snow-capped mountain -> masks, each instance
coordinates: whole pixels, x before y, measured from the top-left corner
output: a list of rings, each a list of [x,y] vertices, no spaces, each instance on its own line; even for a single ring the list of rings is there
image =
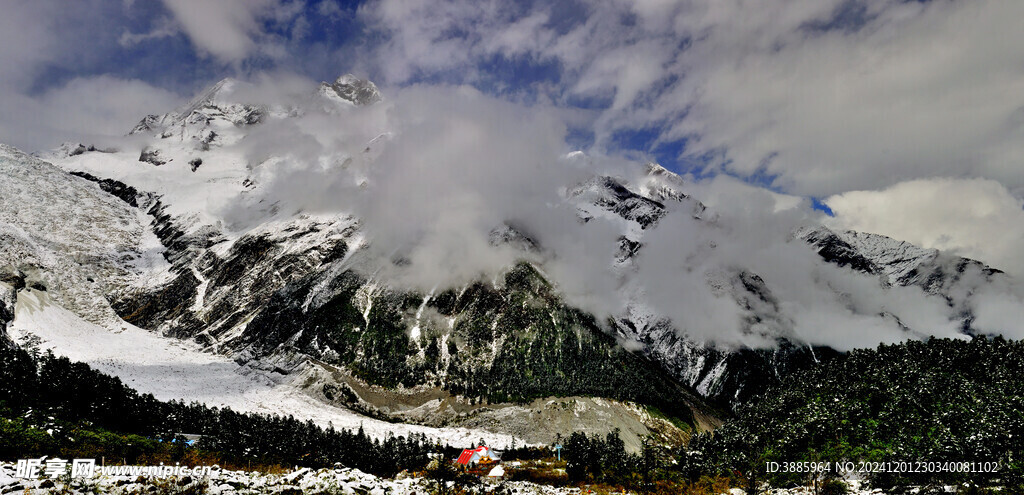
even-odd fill
[[[971,332],[974,317],[971,306],[971,296],[995,280],[1008,278],[1002,271],[990,267],[981,262],[932,249],[925,249],[881,235],[847,231],[836,232],[825,227],[819,227],[798,232],[798,236],[813,246],[825,260],[843,266],[849,266],[857,271],[878,276],[884,286],[916,286],[929,293],[943,298],[959,317],[964,331]]]
[[[769,267],[735,257],[716,262],[718,233],[731,227],[691,194],[681,177],[655,164],[638,165],[623,175],[596,172],[578,151],[562,158],[578,180],[561,185],[560,205],[572,210],[582,231],[613,231],[604,264],[615,281],[619,306],[603,315],[574,301],[558,282],[566,253],[552,252],[551,241],[513,217],[486,226],[483,246],[515,253],[514,262],[475,280],[422,290],[391,276],[413,262],[401,254],[403,246],[384,246],[357,212],[295,205],[273,195],[275,189],[291,185],[281,170],[300,168],[347,181],[345,188],[319,190],[325,194],[354,195],[373,188],[380,175],[374,167],[402,130],[389,128],[377,108],[388,103],[371,82],[344,76],[281,101],[262,101],[245,81],[223,80],[177,111],[145,117],[118,146],[104,148],[74,143],[35,159],[7,147],[0,150],[0,173],[16,180],[0,183],[0,267],[0,320],[10,317],[18,288],[45,290],[57,305],[115,332],[122,323],[198,344],[205,350],[228,356],[245,369],[275,377],[322,401],[390,420],[484,428],[540,442],[557,433],[525,418],[540,417],[560,428],[628,429],[633,441],[652,431],[668,438],[682,433],[637,404],[652,407],[703,428],[714,427],[720,414],[705,402],[736,403],[787,373],[836,352],[804,337],[820,318],[805,292],[837,306],[852,321],[907,333],[907,338],[929,335],[931,321],[972,333],[976,295],[1008,277],[980,263],[877,236],[808,225],[794,231],[784,247],[799,258],[812,288],[793,287]],[[680,298],[702,298],[727,313],[725,333],[775,346],[712,345],[707,323],[667,313],[638,274],[650,269],[651,239],[677,226],[680,218],[700,241],[692,258],[707,258],[672,276],[692,281]],[[900,298],[942,307],[937,314],[893,304],[887,300]],[[281,132],[307,141],[275,143]],[[549,396],[612,398],[546,401]],[[322,184],[298,182],[300,190],[317,190]],[[559,410],[578,407],[569,418]],[[366,124],[331,128],[339,122]]]

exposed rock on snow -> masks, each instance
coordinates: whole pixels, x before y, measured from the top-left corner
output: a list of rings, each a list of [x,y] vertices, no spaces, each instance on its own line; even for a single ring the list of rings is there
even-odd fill
[[[7,327],[14,319],[14,299],[15,291],[13,287],[5,282],[0,281],[0,346],[5,346],[13,344],[7,333]],[[4,275],[0,270],[0,278]]]
[[[925,249],[881,235],[848,231],[837,232],[824,227],[803,229],[797,235],[813,246],[826,261],[878,276],[883,286],[906,286],[919,287],[928,293],[944,298],[959,318],[963,329],[969,332],[974,316],[972,311],[971,296],[997,280],[1008,281],[1007,275],[978,261],[957,256],[934,249]]]
[[[147,147],[142,150],[138,161],[148,163],[155,166],[160,166],[165,164],[168,162],[162,157],[161,150]]]

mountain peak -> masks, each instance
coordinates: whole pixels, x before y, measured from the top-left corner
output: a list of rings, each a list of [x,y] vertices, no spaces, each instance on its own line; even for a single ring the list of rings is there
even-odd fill
[[[177,113],[186,117],[194,111],[205,106],[219,103],[223,103],[227,101],[229,96],[232,95],[240,83],[240,80],[229,77],[222,79],[205,90],[192,100]]]
[[[368,80],[359,78],[351,74],[344,74],[336,79],[333,83],[322,82],[319,89],[319,93],[328,98],[336,100],[342,100],[358,106],[373,104],[381,100],[382,96],[374,83]]]
[[[672,181],[680,180],[677,174],[670,171],[659,164],[654,162],[648,162],[645,166],[646,174],[653,176],[659,176],[670,177]]]
[[[266,105],[242,101],[246,96],[239,93],[240,90],[251,87],[250,83],[227,77],[208,87],[182,107],[163,115],[149,115],[142,119],[128,134],[136,134],[143,133],[156,135],[162,138],[177,136],[182,140],[195,140],[198,148],[207,149],[212,145],[224,144],[224,134],[231,134],[231,128],[260,123],[269,112]]]

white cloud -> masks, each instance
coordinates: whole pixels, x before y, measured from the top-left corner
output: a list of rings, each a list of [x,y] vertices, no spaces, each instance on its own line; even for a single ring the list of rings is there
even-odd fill
[[[118,47],[116,17],[125,6],[118,3],[95,1],[67,2],[42,0],[31,2],[6,2],[0,18],[0,71],[0,137],[3,143],[34,151],[54,146],[67,139],[86,142],[124,134],[146,113],[166,111],[180,102],[180,96],[142,81],[105,75],[87,75],[66,80],[45,80],[53,67],[73,73],[79,71],[88,72],[87,61],[101,59],[103,51]]]
[[[164,38],[176,35],[180,32],[177,24],[169,17],[162,17],[157,21],[153,29],[144,33],[133,33],[127,30],[124,31],[118,41],[121,46],[130,47],[145,41]]]
[[[137,80],[129,80],[106,76],[77,78],[37,96],[10,93],[0,100],[0,133],[5,143],[11,143],[30,151],[52,148],[65,140],[97,145],[117,136],[123,136],[146,114],[164,112],[182,103],[183,99],[178,95]]]
[[[271,18],[279,22],[288,22],[297,16],[302,6],[300,2],[288,2],[281,0],[220,0],[212,2],[204,0],[164,0],[164,4],[172,13],[199,52],[211,55],[223,63],[237,63],[258,51],[262,38],[266,35],[262,22]],[[273,52],[271,44],[266,50]]]
[[[901,202],[901,212],[873,211],[865,199],[844,216],[847,225],[934,247],[950,249],[1020,274],[1014,254],[1021,252],[1019,199],[1024,197],[1024,32],[1017,26],[1024,15],[1024,3],[1000,0],[965,2],[924,2],[837,0],[715,0],[625,0],[533,5],[515,10],[491,3],[378,0],[360,8],[360,16],[387,39],[371,51],[386,79],[397,84],[422,74],[471,83],[480,79],[480,64],[496,54],[558,64],[560,80],[534,89],[570,108],[578,98],[594,98],[606,104],[583,120],[596,132],[595,152],[615,151],[615,136],[622,130],[642,130],[659,136],[655,144],[687,138],[686,160],[711,160],[710,171],[745,177],[773,178],[772,187],[791,195],[824,197],[859,190],[881,190],[899,183],[909,183],[883,194],[889,203],[904,190],[916,194]],[[928,212],[944,210],[933,193],[939,185],[946,196],[967,199],[975,206],[999,200],[997,217],[978,217],[970,208],[944,216]],[[927,181],[937,177],[977,177],[991,180],[987,198],[978,181]],[[851,193],[840,209],[865,196]]]
[[[381,0],[360,8],[361,17],[389,38],[372,53],[388,81],[400,83],[422,72],[472,83],[481,62],[496,54],[559,62],[562,84],[553,91],[563,100],[576,96],[606,96],[610,104],[595,122],[599,147],[612,145],[609,138],[622,129],[658,129],[663,140],[690,138],[688,152],[693,155],[718,154],[716,168],[743,176],[758,173],[778,176],[775,186],[800,195],[824,196],[853,189],[877,189],[899,181],[932,176],[981,176],[997,180],[1014,190],[1024,187],[1024,176],[1018,173],[1024,151],[1024,37],[1016,21],[1024,16],[1024,3],[995,0],[971,2],[859,2],[855,0],[679,1],[612,1],[580,3],[578,8],[538,4],[523,11],[482,3]]]
[[[56,21],[61,19],[61,7],[52,2],[5,2],[3,6],[3,15],[0,15],[0,68],[0,88],[9,87],[22,88],[30,84],[36,75],[41,64],[55,61],[60,58],[61,44],[61,35],[67,33],[56,29]]]
[[[767,173],[780,175],[778,185],[798,194],[824,195],[851,189],[876,189],[898,181],[929,176],[987,176],[1012,187],[1024,184],[1024,177],[1018,173],[1022,130],[1018,109],[1024,107],[1024,54],[1022,34],[1012,20],[1024,15],[1024,3],[991,1],[873,4],[875,16],[858,31],[813,32],[799,26],[823,14],[811,11],[783,23],[772,17],[762,23],[730,18],[708,24],[709,36],[680,58],[693,70],[659,101],[667,109],[674,100],[693,104],[687,117],[670,128],[669,135],[699,134],[694,153],[724,148],[732,161],[726,168],[742,174],[754,173],[763,163]]]
[[[403,257],[412,263],[391,276],[426,291],[437,285],[460,284],[511,265],[520,253],[490,247],[488,234],[508,219],[529,232],[546,233],[573,228],[578,223],[574,208],[550,208],[562,203],[558,188],[575,182],[582,172],[557,161],[564,149],[565,127],[557,113],[545,108],[527,108],[492,98],[469,87],[412,87],[389,92],[384,103],[347,110],[341,116],[325,115],[312,108],[302,118],[277,124],[267,123],[245,145],[249,163],[260,163],[269,156],[289,157],[270,171],[261,193],[228,212],[231,224],[245,224],[253,211],[246,206],[263,200],[282,201],[282,210],[355,212],[373,238],[374,260],[372,271],[391,265],[390,260]],[[613,231],[602,245],[609,250],[604,260],[610,260],[616,245]],[[371,152],[364,152],[368,142],[387,132],[370,146]]]
[[[742,181],[726,175],[718,175],[704,181],[698,182],[687,176],[688,181],[694,182],[694,194],[698,194],[703,204],[714,209],[724,207],[738,198],[751,196],[771,198],[771,205],[766,205],[772,213],[776,213],[799,208],[809,208],[808,200],[801,197],[774,192]]]
[[[832,221],[837,227],[885,235],[925,247],[949,251],[981,261],[1019,276],[1024,276],[1024,260],[1020,257],[1024,250],[1024,202],[1014,196],[999,182],[985,179],[963,179],[939,178],[902,182],[879,191],[852,191],[827,198],[825,202],[836,215]]]
[[[1024,297],[1020,296],[1024,293],[1020,284],[1016,284],[1015,291],[1009,291],[1002,288],[991,288],[984,290],[975,297],[975,307],[976,319],[973,326],[981,331],[995,335],[1000,333],[1005,337],[1013,339],[1024,339]]]

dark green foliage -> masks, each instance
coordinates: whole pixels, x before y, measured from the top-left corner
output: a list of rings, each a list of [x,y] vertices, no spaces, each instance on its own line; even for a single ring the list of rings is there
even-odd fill
[[[835,461],[914,462],[1001,462],[999,472],[927,472],[907,473],[877,472],[869,475],[870,483],[886,490],[910,486],[971,485],[1020,488],[1024,467],[1021,463],[1024,439],[1024,344],[980,337],[969,341],[937,339],[882,346],[874,350],[857,350],[823,365],[792,375],[763,396],[738,410],[738,417],[715,432],[714,436],[700,435],[693,440],[681,463],[685,472],[741,472],[747,478],[785,485],[804,483],[813,478],[805,474],[766,473],[766,462],[829,461],[835,475]]]
[[[391,476],[404,469],[419,469],[426,465],[429,453],[437,449],[420,437],[390,437],[382,441],[369,438],[361,431],[323,429],[295,418],[238,413],[227,409],[210,408],[196,403],[161,402],[149,395],[141,395],[123,385],[119,379],[102,374],[85,365],[49,355],[35,357],[19,348],[0,347],[0,459],[6,460],[43,455],[101,455],[128,460],[161,452],[183,458],[185,447],[180,441],[168,448],[157,440],[174,440],[176,431],[203,435],[197,449],[216,454],[217,459],[242,465],[249,461],[264,465],[280,464],[325,467],[338,463],[380,475]]]
[[[596,436],[590,437],[580,432],[573,433],[565,444],[562,456],[566,463],[566,469],[570,483],[600,483],[618,485],[636,485],[634,474],[642,459],[639,455],[626,453],[618,428],[603,438]]]
[[[442,345],[442,329],[424,328],[417,342],[410,337],[411,320],[425,300],[421,294],[378,288],[372,292],[372,305],[366,315],[357,308],[356,297],[365,280],[349,271],[325,280],[312,275],[277,291],[247,327],[241,342],[263,354],[277,352],[285,345],[346,369],[363,380],[383,387],[434,385],[472,400],[486,399],[491,402],[523,402],[542,397],[584,395],[634,401],[655,406],[685,425],[693,425],[689,405],[701,400],[672,378],[660,365],[639,354],[624,350],[589,314],[566,305],[553,288],[531,264],[521,262],[512,267],[497,286],[479,281],[461,290],[443,290],[429,299],[426,311],[442,318],[453,318],[450,333]],[[320,304],[305,305],[314,289],[334,296]]]
[[[794,373],[814,367],[841,355],[841,353],[826,347],[810,347],[796,344],[784,339],[778,339],[773,349],[738,349],[724,356],[725,366],[729,371],[715,389],[708,391],[707,400],[737,406],[749,402],[756,396],[762,394],[771,387],[778,386],[782,378]],[[708,367],[717,364],[718,359],[707,359]],[[723,351],[711,350],[706,352],[718,353]]]
[[[641,355],[626,351],[604,332],[589,314],[566,305],[538,272],[528,263],[520,263],[506,274],[504,287],[499,289],[481,284],[472,285],[452,305],[459,315],[455,328],[457,335],[463,336],[469,356],[460,356],[460,364],[449,371],[449,386],[452,391],[466,395],[484,397],[493,402],[521,402],[540,397],[582,395],[606,397],[654,405],[690,426],[693,422],[689,405],[699,400],[666,373],[660,365]],[[492,343],[499,340],[503,341],[496,354],[491,356],[487,367],[476,365],[471,356],[490,353]]]
[[[56,444],[53,438],[45,431],[27,425],[25,421],[20,418],[11,420],[0,417],[0,459],[13,459],[21,457],[35,457],[52,451]]]
[[[837,479],[827,479],[822,484],[820,490],[820,495],[843,495],[849,492],[849,487],[843,482]]]
[[[31,355],[27,352],[14,347],[0,346],[0,410],[24,411],[37,401],[38,389],[38,379],[36,365]]]
[[[435,495],[455,495],[461,493],[465,493],[465,487],[470,486],[479,485],[481,479],[466,472],[463,467],[449,459],[453,457],[457,457],[457,452],[452,455],[443,457],[436,459],[430,463],[424,473],[426,478],[432,482],[433,486],[432,493]]]

